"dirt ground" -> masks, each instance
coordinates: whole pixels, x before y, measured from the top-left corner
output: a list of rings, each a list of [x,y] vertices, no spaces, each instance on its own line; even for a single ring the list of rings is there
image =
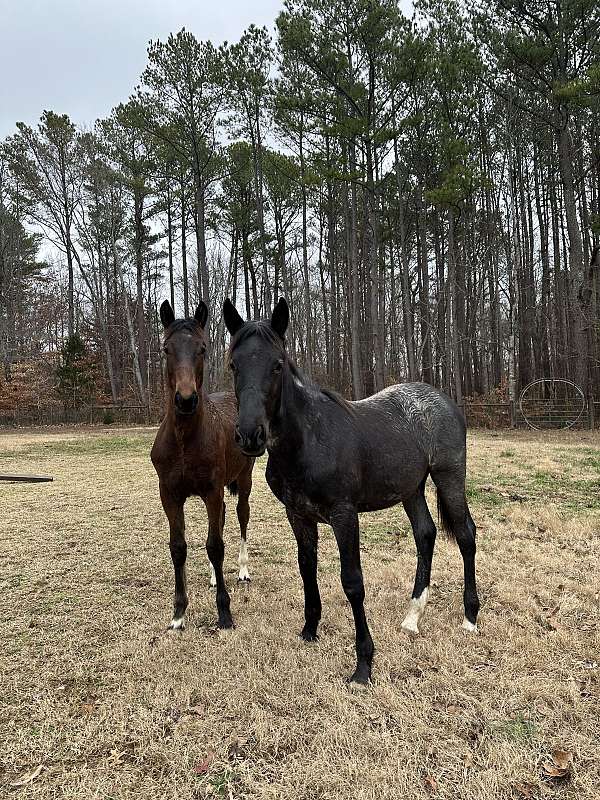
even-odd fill
[[[339,584],[337,555],[330,529],[321,530],[320,562],[323,620],[318,644],[299,641],[303,603],[293,538],[281,506],[273,499],[264,481],[264,458],[256,465],[249,536],[251,586],[236,586],[238,539],[233,500],[227,504],[226,577],[231,590],[236,630],[219,632],[204,545],[206,522],[200,500],[188,502],[188,573],[191,601],[185,633],[168,632],[173,584],[166,525],[149,456],[154,430],[141,429],[12,433],[0,435],[0,472],[50,473],[55,482],[36,485],[1,483],[2,543],[0,563],[0,797],[159,800],[213,797],[299,800],[377,798],[600,798],[600,435],[586,432],[555,434],[473,432],[469,436],[468,496],[478,529],[478,578],[482,605],[478,637],[462,631],[462,571],[458,549],[439,535],[434,561],[432,595],[419,639],[409,639],[399,631],[414,579],[415,548],[402,507],[361,517],[367,612],[376,646],[373,686],[359,692],[344,682],[354,665],[352,617]]]

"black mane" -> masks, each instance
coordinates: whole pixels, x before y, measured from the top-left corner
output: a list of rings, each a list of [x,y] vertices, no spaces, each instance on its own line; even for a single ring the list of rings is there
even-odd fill
[[[229,355],[231,356],[232,352],[238,345],[254,335],[258,335],[262,339],[270,343],[283,355],[285,355],[285,345],[284,341],[273,329],[268,321],[247,321],[231,338],[229,348]]]
[[[274,346],[277,351],[284,357],[287,365],[293,377],[300,381],[304,387],[314,394],[321,393],[348,413],[354,416],[355,410],[352,403],[333,390],[324,388],[305,376],[292,359],[290,359],[285,350],[285,342],[273,329],[268,321],[247,321],[231,339],[229,349],[230,357],[237,346],[251,337],[255,335]]]

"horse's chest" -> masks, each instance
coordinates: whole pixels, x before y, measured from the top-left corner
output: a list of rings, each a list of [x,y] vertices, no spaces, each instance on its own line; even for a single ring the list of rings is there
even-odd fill
[[[309,484],[299,475],[285,475],[268,465],[266,472],[266,480],[273,494],[285,505],[287,509],[300,516],[323,522],[327,520],[328,515],[327,510],[317,492],[312,490]]]
[[[200,465],[193,459],[181,456],[169,464],[167,469],[163,470],[162,479],[172,492],[185,497],[194,496],[205,496],[212,491],[215,485],[214,469]]]

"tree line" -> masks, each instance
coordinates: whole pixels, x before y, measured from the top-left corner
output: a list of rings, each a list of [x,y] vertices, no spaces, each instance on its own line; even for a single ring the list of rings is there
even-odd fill
[[[394,0],[286,0],[273,31],[251,25],[236,43],[217,46],[184,30],[148,45],[147,64],[129,98],[89,129],[78,128],[65,114],[45,110],[36,128],[21,123],[0,145],[0,356],[4,365],[0,395],[23,362],[51,364],[64,402],[137,400],[142,405],[159,404],[162,390],[160,329],[157,308],[166,296],[180,315],[191,316],[199,297],[210,307],[210,387],[223,386],[226,339],[219,307],[228,295],[246,317],[266,317],[280,294],[289,300],[292,316],[288,350],[310,376],[357,399],[399,380],[423,380],[443,388],[461,404],[465,396],[512,396],[536,377],[567,378],[600,397],[600,259],[593,254],[600,235],[600,7],[595,0],[495,0],[473,3],[418,0],[413,18],[405,17]]]

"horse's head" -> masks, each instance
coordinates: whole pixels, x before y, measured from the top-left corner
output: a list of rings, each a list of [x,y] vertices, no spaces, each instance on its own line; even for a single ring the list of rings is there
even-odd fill
[[[236,441],[246,455],[258,456],[264,453],[269,437],[270,424],[279,407],[282,384],[282,375],[285,358],[284,336],[289,322],[289,307],[282,297],[276,305],[270,321],[244,322],[230,300],[226,300],[223,309],[225,323],[232,338],[229,351],[229,364],[232,371],[239,412],[235,435]]]
[[[204,329],[209,314],[205,302],[200,301],[193,318],[176,320],[172,307],[168,301],[164,301],[160,309],[160,315],[164,330],[164,342],[163,347],[166,358],[166,369],[168,386],[176,414],[182,415],[194,415],[199,404],[199,395],[202,385],[206,345]]]

